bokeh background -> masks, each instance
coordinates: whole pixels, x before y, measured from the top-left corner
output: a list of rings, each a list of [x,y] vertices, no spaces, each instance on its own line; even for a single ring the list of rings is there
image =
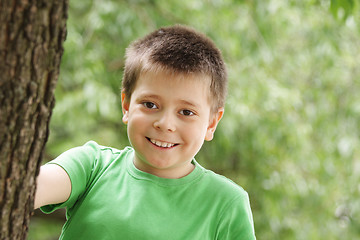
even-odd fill
[[[56,90],[56,104],[51,122],[51,133],[46,149],[44,162],[51,160],[64,151],[72,147],[82,145],[89,140],[121,149],[129,144],[126,135],[126,128],[121,122],[120,89],[123,70],[125,48],[132,41],[159,27],[177,23],[189,25],[210,36],[222,51],[229,70],[229,90],[225,115],[212,142],[206,143],[196,158],[202,165],[234,180],[249,193],[252,207],[257,239],[360,239],[360,233],[360,59],[360,5],[358,0],[271,0],[267,1],[245,0],[185,0],[179,1],[157,0],[106,0],[78,1],[70,0],[68,30],[60,76]],[[58,239],[64,220],[64,211],[46,216],[37,211],[30,224],[29,239]]]

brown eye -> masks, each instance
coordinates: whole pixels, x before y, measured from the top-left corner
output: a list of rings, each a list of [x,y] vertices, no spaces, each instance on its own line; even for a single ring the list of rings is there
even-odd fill
[[[150,102],[144,102],[143,105],[147,108],[152,109],[156,109],[157,107],[154,103]]]
[[[180,113],[181,114],[185,116],[191,116],[195,114],[190,110],[181,110]]]

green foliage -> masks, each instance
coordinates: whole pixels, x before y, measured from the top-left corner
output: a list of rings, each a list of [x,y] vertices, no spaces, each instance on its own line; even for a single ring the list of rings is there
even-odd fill
[[[61,233],[61,225],[59,225],[61,222],[54,220],[47,220],[39,218],[35,218],[33,217],[31,221],[29,234],[28,235],[27,239],[30,240],[54,240],[58,239]]]
[[[358,8],[358,6],[356,6],[360,3],[356,0],[331,0],[330,10],[335,17],[342,19],[347,19],[348,16],[353,14]]]
[[[125,126],[121,123],[120,89],[125,48],[131,41],[161,26],[179,23],[190,25],[210,36],[222,50],[228,66],[230,83],[226,112],[213,141],[205,144],[197,158],[203,165],[235,180],[249,192],[254,216],[257,239],[356,239],[360,237],[360,147],[360,81],[360,71],[358,67],[360,60],[358,0],[351,0],[261,1],[212,0],[204,1],[185,0],[181,1],[149,0],[125,1],[105,0],[101,1],[71,1],[67,37],[60,78],[56,92],[57,102],[51,123],[51,132],[46,154],[51,159],[72,146],[80,145],[91,139],[103,144],[121,148],[128,144]]]

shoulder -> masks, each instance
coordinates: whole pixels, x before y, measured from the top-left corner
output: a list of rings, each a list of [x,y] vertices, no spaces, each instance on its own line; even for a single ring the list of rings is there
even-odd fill
[[[94,159],[96,162],[96,160],[107,161],[111,161],[118,158],[120,156],[122,156],[128,154],[128,153],[133,151],[134,150],[130,147],[125,147],[124,149],[120,150],[116,148],[101,145],[94,141],[88,141],[88,142],[81,146],[73,148],[66,152],[64,153],[66,154],[68,153],[74,155],[83,155],[88,158]]]
[[[90,141],[81,146],[75,147],[66,151],[49,163],[54,163],[59,165],[67,171],[69,175],[77,175],[79,171],[84,173],[87,172],[87,176],[93,172],[102,171],[101,169],[106,169],[107,167],[115,162],[122,162],[131,151],[132,153],[132,148],[128,147],[124,148],[123,150],[119,150],[115,148],[100,145],[94,141]]]
[[[130,147],[126,147],[122,150],[117,149],[117,148],[106,146],[101,145],[94,141],[89,141],[82,146],[78,147],[80,149],[84,149],[82,150],[93,152],[105,153],[107,152],[113,154],[120,154],[124,152],[130,151],[133,149]]]
[[[204,174],[203,181],[210,187],[219,194],[231,199],[238,198],[248,198],[248,195],[246,191],[239,185],[230,179],[222,175],[216,173],[210,170],[203,168],[204,170]]]
[[[241,211],[249,211],[250,207],[249,195],[242,187],[223,175],[218,174],[210,170],[203,168],[203,175],[199,183],[199,192],[203,197],[203,199],[211,199],[212,205],[217,208],[220,212],[224,212],[232,209],[233,208],[237,208]]]

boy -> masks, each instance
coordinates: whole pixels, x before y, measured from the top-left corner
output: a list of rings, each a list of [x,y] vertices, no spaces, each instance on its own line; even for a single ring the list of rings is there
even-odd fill
[[[160,29],[135,42],[127,49],[122,91],[123,122],[127,125],[128,137],[132,146],[122,150],[101,146],[91,141],[83,146],[69,150],[41,168],[35,200],[35,208],[42,206],[42,211],[49,213],[61,207],[67,207],[67,221],[64,226],[60,239],[113,239],[166,240],[247,239],[255,239],[252,216],[247,193],[242,188],[225,178],[201,167],[194,159],[204,140],[212,140],[216,127],[223,115],[227,80],[226,69],[220,52],[207,37],[187,27],[181,26],[175,26]]]

